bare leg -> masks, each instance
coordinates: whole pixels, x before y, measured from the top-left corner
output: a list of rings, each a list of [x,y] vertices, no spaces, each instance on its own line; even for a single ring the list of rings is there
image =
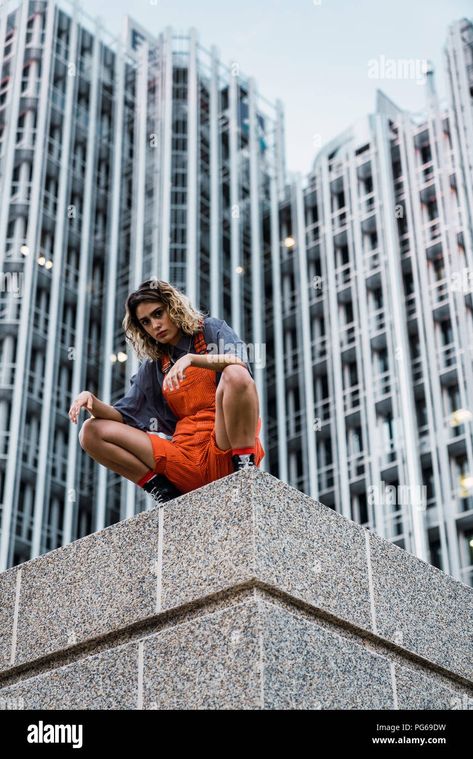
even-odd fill
[[[81,430],[80,437],[81,446],[94,460],[122,476],[136,483],[151,469],[155,467],[151,442],[145,432],[121,423],[109,420],[89,419],[84,424]]]
[[[215,424],[217,445],[222,451],[230,448],[249,447],[254,446],[259,415],[259,401],[256,386],[246,368],[234,364],[226,367],[222,373],[216,395],[216,419]]]

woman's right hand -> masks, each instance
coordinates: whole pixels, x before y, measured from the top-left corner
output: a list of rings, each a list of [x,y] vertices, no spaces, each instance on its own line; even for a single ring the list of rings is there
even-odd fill
[[[77,423],[78,416],[81,408],[85,407],[89,412],[92,416],[93,408],[93,404],[95,397],[91,392],[87,391],[82,391],[76,398],[73,402],[69,410],[68,414],[70,418],[73,423]]]

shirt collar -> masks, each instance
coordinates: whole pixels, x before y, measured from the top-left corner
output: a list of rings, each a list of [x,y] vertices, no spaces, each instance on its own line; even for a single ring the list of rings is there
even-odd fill
[[[182,336],[176,345],[172,346],[172,345],[168,346],[170,347],[171,355],[177,350],[181,350],[188,351],[192,350],[192,341],[191,337],[183,332]]]

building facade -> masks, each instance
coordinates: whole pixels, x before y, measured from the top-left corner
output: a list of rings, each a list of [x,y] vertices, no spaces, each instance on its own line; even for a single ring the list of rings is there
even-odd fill
[[[121,324],[127,294],[145,278],[157,276],[184,290],[197,307],[226,320],[247,343],[260,396],[265,456],[262,468],[467,583],[473,583],[473,446],[471,414],[473,405],[473,257],[472,226],[473,190],[472,23],[457,21],[448,31],[446,63],[450,103],[440,105],[429,70],[421,113],[406,113],[378,91],[375,113],[355,124],[318,153],[308,177],[287,176],[284,152],[284,120],[281,102],[268,103],[237,63],[223,64],[216,48],[205,50],[194,29],[184,37],[167,30],[153,34],[128,18],[121,39],[114,39],[76,4],[35,0],[3,5],[0,18],[0,255],[3,280],[0,332],[0,463],[1,569],[24,561],[150,507],[142,490],[98,465],[82,451],[67,412],[73,398],[85,388],[110,404],[122,396],[139,364],[124,340]]]
[[[123,395],[138,364],[125,342],[121,325],[126,295],[145,279],[156,275],[184,289],[196,306],[227,320],[249,345],[263,345],[264,290],[259,234],[273,184],[283,191],[285,171],[282,108],[266,101],[258,92],[254,81],[240,72],[237,64],[224,66],[216,49],[204,50],[193,30],[184,38],[169,30],[154,37],[129,19],[122,39],[113,39],[76,4],[37,1],[2,5],[0,68],[0,135],[1,154],[0,260],[6,286],[2,289],[0,426],[2,446],[0,480],[1,525],[0,566],[6,568],[125,518],[151,505],[133,484],[99,466],[80,449],[77,426],[71,424],[67,413],[73,398],[84,388],[111,404]],[[263,367],[254,367],[260,395],[264,399]]]
[[[472,130],[472,24],[463,20],[451,26],[446,47],[450,88],[450,105],[439,105],[431,70],[426,72],[424,108],[420,114],[405,113],[378,90],[376,112],[353,126],[319,151],[308,179],[293,182],[279,206],[279,248],[265,286],[273,292],[272,302],[280,305],[281,320],[271,311],[267,314],[269,470],[277,476],[425,560],[471,585],[473,573],[473,461],[472,457],[473,361]]]

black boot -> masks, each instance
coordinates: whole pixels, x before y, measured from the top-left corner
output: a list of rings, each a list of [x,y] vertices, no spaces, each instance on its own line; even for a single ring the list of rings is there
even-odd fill
[[[235,454],[232,458],[233,469],[235,473],[236,472],[245,469],[251,468],[255,468],[255,458],[253,452],[248,454]]]
[[[174,499],[182,494],[175,486],[174,484],[170,482],[166,476],[159,474],[153,479],[153,488],[148,491],[158,505]]]

